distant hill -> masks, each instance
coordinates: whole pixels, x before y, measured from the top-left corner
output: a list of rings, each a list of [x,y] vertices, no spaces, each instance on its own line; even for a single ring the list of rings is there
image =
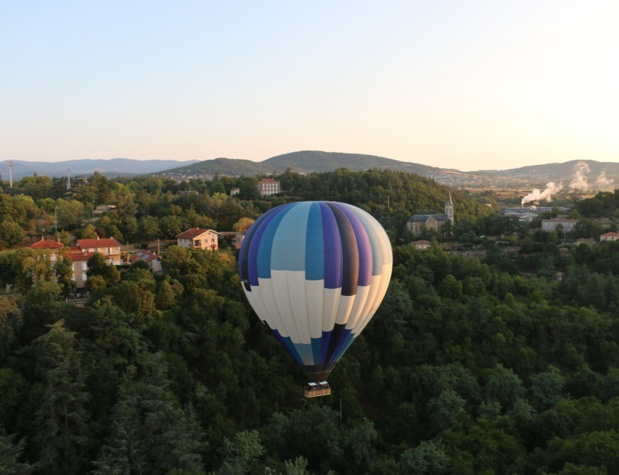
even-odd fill
[[[505,170],[485,170],[466,172],[395,160],[378,156],[359,154],[313,151],[299,151],[276,156],[260,162],[220,158],[160,172],[163,175],[179,179],[212,177],[215,175],[248,176],[284,173],[288,169],[301,173],[324,172],[333,171],[339,168],[347,168],[353,171],[361,171],[371,169],[378,169],[411,172],[453,187],[479,187],[494,186],[517,187],[542,186],[551,181],[563,184],[567,188],[573,187],[583,190],[597,188],[608,188],[614,183],[619,184],[619,163],[601,162],[587,160],[537,165]]]
[[[480,171],[475,173],[490,176],[499,175],[503,177],[508,177],[516,179],[522,179],[527,181],[536,180],[543,182],[547,181],[564,182],[570,182],[573,180],[581,180],[585,179],[591,183],[600,183],[606,181],[612,181],[619,184],[619,163],[607,162],[600,162],[592,160],[573,160],[562,163],[555,163],[536,165],[504,170],[490,171]]]
[[[431,178],[440,183],[452,186],[490,186],[499,183],[503,185],[510,184],[522,185],[522,181],[516,178],[502,177],[495,173],[487,171],[481,174],[473,172],[462,172],[457,170],[440,168],[409,162],[405,162],[378,156],[359,154],[316,151],[299,151],[273,157],[261,162],[254,162],[247,160],[219,158],[156,173],[176,179],[205,178],[211,178],[217,174],[233,176],[251,176],[283,173],[288,169],[300,173],[327,172],[346,167],[352,171],[362,171],[372,169],[378,169],[411,172],[427,178]]]
[[[362,171],[374,168],[407,171],[422,175],[439,172],[440,168],[413,163],[403,162],[378,156],[359,154],[313,151],[299,151],[276,156],[262,162],[261,163],[272,169],[282,172],[289,168],[297,172],[328,172],[340,168],[347,168],[353,171]]]
[[[299,151],[273,157],[261,162],[255,162],[247,160],[220,158],[201,162],[160,172],[162,175],[179,178],[201,177],[218,175],[247,176],[275,173],[282,173],[289,169],[300,173],[327,172],[346,167],[352,171],[361,171],[375,168],[411,172],[422,176],[435,178],[442,176],[448,177],[454,174],[462,174],[456,170],[447,170],[420,164],[399,161],[383,157],[370,155],[316,151]]]
[[[72,176],[83,175],[91,175],[95,172],[99,172],[107,176],[132,176],[156,172],[172,168],[196,163],[196,160],[188,161],[166,160],[137,160],[120,158],[106,160],[102,159],[87,159],[56,162],[33,162],[13,160],[13,180],[19,180],[26,176],[30,176],[34,174],[53,177],[66,176],[69,167]],[[0,162],[0,172],[6,181],[9,177],[9,169],[8,164],[9,160]]]
[[[206,177],[210,178],[216,175],[237,176],[251,176],[272,173],[277,173],[280,171],[263,164],[267,162],[254,162],[249,160],[241,159],[218,158],[199,162],[162,171],[152,173],[175,178]]]
[[[216,175],[229,176],[252,176],[284,173],[288,169],[301,173],[324,172],[333,171],[339,168],[347,168],[353,171],[362,171],[370,169],[378,169],[411,172],[453,187],[477,187],[496,186],[513,187],[544,186],[549,182],[561,183],[565,188],[591,189],[612,188],[613,184],[619,185],[619,163],[586,160],[536,165],[504,170],[485,170],[466,172],[401,161],[372,155],[316,151],[299,151],[276,156],[260,162],[243,159],[220,158],[202,161],[150,160],[115,159],[107,160],[75,160],[51,163],[41,162],[29,162],[13,160],[13,179],[18,180],[33,173],[50,176],[65,176],[69,167],[72,176],[92,174],[97,171],[109,177],[155,174],[177,179],[212,178]],[[0,172],[4,179],[8,180],[8,160],[0,163]]]

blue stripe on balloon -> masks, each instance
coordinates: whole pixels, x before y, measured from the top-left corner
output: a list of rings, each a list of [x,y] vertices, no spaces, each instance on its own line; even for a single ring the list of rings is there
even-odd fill
[[[312,353],[314,365],[320,365],[324,363],[324,359],[322,357],[321,350],[323,342],[321,338],[312,338],[311,343]]]
[[[323,226],[320,205],[312,202],[307,222],[305,260],[306,280],[323,280],[325,272]]]
[[[350,330],[343,328],[341,333],[337,341],[333,351],[330,354],[329,364],[335,364],[340,358],[346,350],[351,344],[354,337]]]
[[[248,244],[248,275],[250,284],[254,286],[258,286],[258,259],[259,251],[263,236],[267,226],[272,220],[276,216],[282,212],[284,208],[277,207],[264,214],[264,218],[257,227],[255,222],[256,231]]]
[[[249,269],[250,253],[250,248],[254,238],[255,234],[259,232],[261,227],[261,223],[265,221],[275,210],[270,210],[258,218],[248,230],[244,239],[243,240],[239,256],[239,273],[244,286],[247,291],[251,291],[250,283],[253,285],[257,285],[257,278],[252,282]]]
[[[296,349],[290,338],[281,336],[281,335],[277,329],[272,329],[273,334],[274,334],[280,343],[291,356],[292,356],[296,363],[302,366],[305,364]]]
[[[305,271],[306,232],[308,221],[308,215],[312,204],[308,202],[300,202],[291,207],[286,214],[281,220],[273,237],[270,266],[272,270],[297,271]]]
[[[263,231],[256,254],[257,268],[257,276],[260,278],[271,278],[271,256],[273,244],[273,240],[279,225],[284,217],[297,203],[293,203],[276,208],[279,210],[268,223],[265,222],[261,227]]]
[[[304,365],[313,365],[315,364],[313,359],[312,344],[304,344],[298,343],[300,344],[294,344],[294,348],[298,353]]]
[[[321,351],[319,360],[321,364],[326,364],[329,359],[329,349],[331,338],[333,334],[333,331],[324,332],[323,330],[321,340]]]
[[[356,239],[359,257],[358,286],[367,286],[371,284],[372,268],[372,248],[365,228],[356,214],[352,212],[349,208],[345,206],[340,207],[346,216],[353,229]]]
[[[325,203],[320,202],[320,207],[323,233],[324,251],[324,271],[325,289],[332,289],[341,288],[342,284],[342,270],[343,266],[342,247],[336,220],[330,207]]]
[[[341,341],[337,352],[332,358],[330,362],[333,365],[339,361],[340,359],[352,344],[357,336],[352,333],[348,333]]]

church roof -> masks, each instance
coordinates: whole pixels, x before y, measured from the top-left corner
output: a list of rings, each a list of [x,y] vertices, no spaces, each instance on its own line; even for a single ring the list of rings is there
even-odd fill
[[[427,214],[423,214],[425,215],[414,215],[410,218],[408,222],[425,222],[433,215]]]
[[[443,214],[424,214],[422,215],[414,215],[410,218],[408,222],[419,222],[423,223],[427,222],[430,218],[434,218],[436,221],[441,222],[448,221],[449,219],[447,215]]]

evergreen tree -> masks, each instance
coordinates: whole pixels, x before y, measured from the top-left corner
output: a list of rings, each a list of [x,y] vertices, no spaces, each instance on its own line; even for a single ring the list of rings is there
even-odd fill
[[[40,469],[46,474],[62,474],[83,472],[85,468],[85,450],[89,442],[88,416],[85,406],[89,396],[85,390],[86,373],[81,364],[81,355],[76,334],[65,329],[64,320],[60,320],[49,327],[48,332],[35,340],[32,344],[32,352],[36,362],[35,369],[40,378],[42,386],[42,396],[39,409],[35,415],[36,436],[35,440],[39,448],[40,460]]]
[[[202,470],[203,435],[191,409],[183,410],[170,390],[166,364],[162,354],[154,354],[146,362],[146,375],[133,383],[123,392],[113,410],[111,433],[107,443],[101,450],[96,464],[95,474],[125,473],[164,474],[175,469],[182,469],[194,474]]]
[[[19,459],[24,449],[25,443],[25,439],[21,439],[16,444],[12,442],[16,434],[7,435],[5,430],[0,426],[0,473],[4,475],[27,475],[32,472],[32,468],[29,464],[19,462]]]

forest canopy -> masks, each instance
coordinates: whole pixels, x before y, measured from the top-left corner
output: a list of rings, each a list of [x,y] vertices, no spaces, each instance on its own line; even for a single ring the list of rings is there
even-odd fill
[[[285,193],[272,198],[255,197],[254,178],[221,178],[217,181],[176,183],[155,177],[110,180],[100,175],[76,185],[74,199],[68,199],[62,181],[39,178],[18,183],[15,191],[0,195],[0,218],[14,223],[28,236],[52,225],[57,206],[58,229],[76,235],[93,216],[94,204],[115,204],[116,210],[93,219],[95,231],[134,240],[165,238],[188,225],[232,229],[242,218],[255,219],[265,211],[287,201],[325,199],[348,202],[371,212],[386,227],[394,249],[394,274],[383,305],[331,374],[332,397],[304,399],[304,375],[246,302],[237,270],[236,251],[208,252],[171,246],[161,254],[165,273],[156,276],[140,261],[119,271],[96,258],[89,265],[93,284],[87,301],[79,306],[66,299],[69,282],[64,268],[26,249],[0,253],[0,278],[12,288],[0,300],[0,472],[45,474],[92,473],[398,474],[499,474],[508,473],[605,474],[619,473],[619,276],[619,244],[614,242],[562,246],[555,235],[524,235],[517,250],[508,251],[497,242],[485,242],[483,254],[470,256],[465,251],[445,250],[436,242],[427,250],[415,249],[405,231],[406,219],[418,211],[441,212],[447,192],[452,192],[457,217],[488,228],[506,224],[490,220],[490,209],[463,194],[408,173],[338,171],[333,173],[279,176]],[[241,185],[242,197],[230,198],[228,189]]]

